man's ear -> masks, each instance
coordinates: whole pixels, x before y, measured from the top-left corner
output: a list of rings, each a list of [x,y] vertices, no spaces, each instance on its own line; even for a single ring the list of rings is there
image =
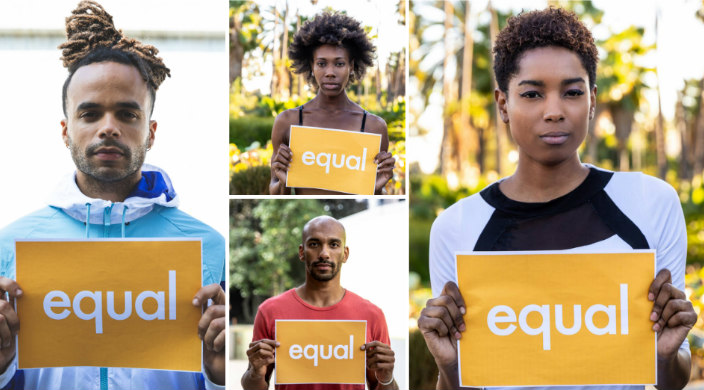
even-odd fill
[[[347,259],[348,261],[349,253],[349,247],[345,246],[344,251],[344,256],[343,263],[346,263]]]
[[[153,146],[155,138],[155,134],[157,129],[157,122],[154,120],[150,120],[149,127],[148,150],[149,149]]]
[[[62,130],[62,138],[66,147],[68,148],[69,146],[69,138],[68,134],[67,121],[68,121],[65,117],[64,119],[60,121],[61,126]]]
[[[300,244],[299,247],[299,259],[300,261],[304,261],[304,249],[303,244]]]

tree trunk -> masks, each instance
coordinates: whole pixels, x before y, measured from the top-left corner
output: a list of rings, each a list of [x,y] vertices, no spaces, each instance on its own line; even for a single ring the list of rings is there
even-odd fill
[[[452,27],[452,22],[454,13],[452,1],[444,1],[445,18],[444,25],[444,49],[443,72],[443,94],[444,102],[443,125],[443,137],[440,162],[442,176],[446,178],[452,177],[457,178],[456,162],[455,162],[457,142],[454,138],[454,131],[451,111],[450,106],[454,101],[454,78],[448,77],[451,69],[451,59],[453,55],[452,41],[449,32]]]
[[[666,141],[664,133],[664,122],[662,114],[661,101],[661,91],[658,68],[655,73],[656,77],[657,87],[656,91],[658,99],[658,116],[655,127],[656,143],[656,149],[658,172],[658,177],[664,180],[667,173],[667,159],[665,151],[666,149]],[[656,12],[655,25],[655,40],[657,43],[658,31],[659,11]]]
[[[459,151],[458,155],[460,172],[460,176],[463,182],[469,182],[471,173],[471,164],[474,156],[473,152],[476,148],[474,141],[472,128],[470,122],[470,107],[472,76],[473,52],[473,33],[471,25],[471,11],[470,3],[468,0],[465,4],[464,39],[463,57],[462,68],[462,79],[460,101],[460,121],[458,139],[458,147]]]
[[[628,139],[632,130],[633,118],[633,113],[617,104],[610,106],[610,111],[615,127],[615,133],[618,141],[617,143],[619,158],[619,171],[629,171],[630,167],[629,156],[627,146]]]
[[[277,66],[280,61],[279,50],[280,46],[278,43],[279,38],[279,34],[277,33],[279,21],[279,15],[278,8],[274,4],[274,26],[273,30],[272,53],[273,56],[272,67],[271,94],[272,98],[277,99],[279,90],[278,87],[279,83]]]
[[[231,33],[230,38],[229,65],[229,83],[231,86],[235,79],[241,77],[244,54],[244,49],[239,40],[239,36],[242,26],[237,14],[235,14],[230,20],[230,29]]]
[[[688,157],[690,154],[690,149],[688,139],[686,118],[685,115],[685,108],[683,104],[683,95],[681,91],[679,91],[676,105],[675,118],[675,127],[679,133],[681,145],[681,149],[679,157],[679,170],[678,175],[680,179],[691,180],[691,166]]]
[[[704,78],[702,78],[699,85],[700,89],[700,96],[699,109],[693,133],[695,138],[694,150],[693,175],[701,175],[704,163]]]
[[[286,65],[287,52],[288,40],[288,29],[289,5],[287,0],[285,3],[285,8],[282,26],[283,26],[283,35],[281,43],[281,53],[278,66],[277,66],[279,74],[279,96],[283,99],[288,99],[290,96],[290,75]]]
[[[494,120],[496,131],[496,170],[500,177],[505,176],[503,161],[503,157],[506,146],[506,141],[507,129],[499,114],[499,110],[498,105],[494,102],[493,118]],[[490,65],[491,84],[496,88],[498,88],[493,71],[494,62],[493,59],[493,48],[498,32],[498,16],[490,1],[489,1],[488,6],[491,16],[490,31],[491,47],[489,56],[491,60]]]

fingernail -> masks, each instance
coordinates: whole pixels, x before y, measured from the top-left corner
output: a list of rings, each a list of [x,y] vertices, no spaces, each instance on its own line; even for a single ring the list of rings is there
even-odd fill
[[[460,309],[459,309],[462,315],[463,313],[463,315],[466,314],[466,311],[464,307],[460,307]]]
[[[462,337],[461,334],[462,333],[456,332],[455,334],[455,338],[458,339],[460,339]]]
[[[652,312],[650,318],[651,321],[656,321],[658,318],[658,316],[656,312]]]
[[[279,344],[281,343],[277,342],[275,344],[277,347],[281,345]]]
[[[658,330],[659,332],[660,325],[659,327],[659,323],[658,325],[657,323],[653,325],[652,329],[657,332]]]
[[[466,327],[464,323],[459,326],[459,330],[463,332],[464,331],[466,330]]]
[[[655,297],[653,293],[649,293],[648,296],[648,300],[652,301],[656,298]]]
[[[365,345],[363,345],[365,344],[361,345],[360,350],[365,350]]]
[[[199,304],[199,300],[196,298],[194,298],[192,302],[192,303],[194,306],[198,306]]]
[[[18,288],[16,291],[16,296],[20,296],[24,293],[23,292],[22,290]]]

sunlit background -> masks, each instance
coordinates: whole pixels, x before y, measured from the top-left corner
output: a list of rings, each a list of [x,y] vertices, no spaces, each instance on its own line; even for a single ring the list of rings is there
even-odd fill
[[[704,52],[696,48],[704,33],[704,3],[700,0],[670,1],[479,1],[410,1],[409,19],[410,41],[408,100],[410,194],[410,307],[409,314],[410,388],[431,388],[437,380],[436,367],[417,328],[417,319],[431,293],[429,288],[428,255],[429,230],[435,217],[454,202],[479,191],[492,182],[511,174],[516,167],[518,152],[505,125],[497,118],[493,95],[494,85],[491,50],[493,38],[505,25],[507,18],[521,11],[539,9],[554,5],[573,10],[592,31],[599,51],[597,109],[585,142],[579,150],[582,161],[609,169],[641,171],[668,181],[679,193],[687,224],[688,244],[686,292],[698,315],[704,305],[701,265],[704,261],[704,190],[702,183],[704,163]],[[701,318],[689,336],[693,357],[691,387],[701,386],[704,368],[704,323]]]

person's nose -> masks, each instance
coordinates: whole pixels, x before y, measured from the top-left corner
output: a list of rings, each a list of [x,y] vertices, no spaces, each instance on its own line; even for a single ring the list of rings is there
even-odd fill
[[[329,259],[330,256],[329,251],[330,253],[328,245],[322,245],[321,248],[320,255],[319,253],[320,258],[325,259]]]
[[[325,67],[325,77],[329,78],[333,78],[335,77],[334,66],[335,65],[329,64]]]
[[[545,102],[545,106],[543,114],[543,120],[547,122],[559,122],[565,119],[564,115],[564,111],[560,97],[555,94],[547,94]]]
[[[107,138],[111,137],[114,138],[120,137],[121,133],[118,120],[113,114],[109,113],[104,115],[100,123],[99,133],[98,134],[99,138]]]

